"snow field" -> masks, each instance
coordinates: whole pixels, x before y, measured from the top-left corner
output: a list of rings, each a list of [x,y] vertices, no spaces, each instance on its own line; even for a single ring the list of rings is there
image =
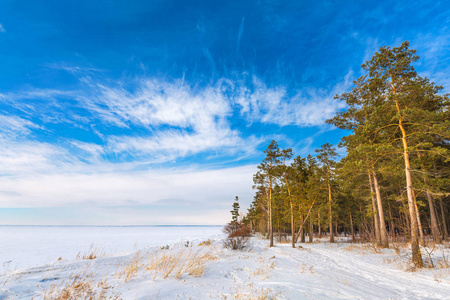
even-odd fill
[[[323,240],[310,244],[302,244],[300,248],[291,248],[289,244],[278,244],[272,248],[267,247],[269,241],[251,237],[252,248],[242,252],[223,249],[221,238],[210,239],[196,240],[192,242],[143,249],[128,255],[99,257],[92,259],[61,260],[49,265],[14,272],[6,284],[0,288],[0,298],[17,299],[54,299],[62,295],[71,295],[79,299],[88,295],[106,299],[372,299],[448,299],[450,295],[449,266],[447,256],[450,252],[449,245],[436,246],[431,254],[436,268],[411,271],[407,246],[395,245],[394,249],[378,249],[368,244],[328,243]]]

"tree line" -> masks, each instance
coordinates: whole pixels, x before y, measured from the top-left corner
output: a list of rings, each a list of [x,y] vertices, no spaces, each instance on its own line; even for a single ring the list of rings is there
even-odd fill
[[[364,75],[354,81],[353,90],[335,97],[347,104],[347,109],[338,113],[326,122],[348,132],[338,145],[345,148],[346,154],[339,161],[335,146],[326,143],[316,150],[316,156],[309,155],[305,158],[294,156],[292,149],[281,149],[275,140],[264,150],[265,156],[253,177],[255,196],[245,219],[252,229],[265,235],[269,240],[270,247],[274,245],[274,237],[280,241],[289,237],[293,248],[297,242],[313,241],[313,232],[319,237],[327,234],[331,243],[339,233],[351,235],[353,241],[373,242],[382,247],[389,247],[389,241],[400,240],[411,242],[412,261],[416,267],[423,267],[423,262],[420,246],[431,240],[438,244],[449,238],[449,220],[447,212],[450,198],[449,184],[450,150],[449,144],[450,126],[449,95],[441,95],[442,87],[417,74],[413,65],[419,58],[406,41],[398,47],[381,47],[370,60],[361,65]]]

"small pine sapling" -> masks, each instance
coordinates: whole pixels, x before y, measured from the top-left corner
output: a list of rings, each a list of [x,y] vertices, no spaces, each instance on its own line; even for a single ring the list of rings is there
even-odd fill
[[[241,250],[245,249],[248,245],[248,241],[251,234],[250,228],[244,223],[239,221],[239,200],[237,195],[233,204],[233,209],[230,211],[232,216],[232,221],[225,226],[223,230],[227,235],[227,237],[224,241],[224,247],[229,248],[233,250]]]

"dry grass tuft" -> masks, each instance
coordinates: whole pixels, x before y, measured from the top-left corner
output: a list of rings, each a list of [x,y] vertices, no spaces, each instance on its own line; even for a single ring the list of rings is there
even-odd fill
[[[282,296],[282,294],[277,288],[276,292],[269,288],[257,287],[252,283],[248,284],[240,284],[236,285],[230,289],[229,293],[225,293],[213,292],[211,293],[210,297],[216,299],[221,299],[225,300],[229,299],[250,300],[264,300],[271,299],[275,300]]]
[[[276,257],[269,258],[267,261],[266,258],[262,256],[261,256],[257,258],[257,262],[261,264],[259,268],[255,268],[251,274],[250,273],[249,279],[256,277],[260,277],[261,280],[265,280],[269,277],[271,270],[275,268],[275,261],[270,260]]]
[[[96,247],[95,249],[93,244],[92,243],[88,251],[83,254],[80,251],[77,255],[76,258],[79,259],[83,259],[92,260],[105,255],[104,251]]]
[[[208,240],[202,242],[197,245],[199,246],[210,246],[211,244],[211,240],[208,239]]]
[[[155,277],[159,276],[165,279],[165,278],[172,277],[178,279],[189,276],[198,277],[203,274],[208,262],[217,259],[217,257],[201,250],[185,249],[175,251],[155,252],[150,258],[148,263],[147,270],[154,272]]]
[[[315,274],[314,267],[314,265],[309,265],[305,263],[300,263],[298,269],[300,273],[305,273],[309,272],[307,273]]]
[[[113,299],[117,300],[121,299],[120,294],[112,294],[112,287],[108,284],[106,279],[102,281],[96,282],[93,278],[93,274],[85,276],[76,275],[72,280],[63,283],[59,286],[53,284],[49,290],[44,290],[42,296],[43,300],[91,300],[96,299],[100,300],[107,299]]]
[[[140,251],[139,251],[137,252],[136,252],[133,258],[129,264],[125,266],[122,270],[119,270],[116,274],[118,278],[123,278],[124,276],[124,283],[126,283],[137,276],[138,272],[140,268],[143,264],[143,258]]]

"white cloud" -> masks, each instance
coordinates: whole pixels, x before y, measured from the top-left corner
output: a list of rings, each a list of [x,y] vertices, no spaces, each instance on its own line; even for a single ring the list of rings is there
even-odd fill
[[[28,120],[16,116],[0,115],[0,137],[11,137],[21,135],[21,136],[30,134],[32,128],[39,128],[39,126]]]
[[[230,107],[229,102],[220,91],[218,87],[207,87],[196,91],[191,87],[186,85],[181,81],[171,83],[155,80],[143,80],[138,83],[137,91],[133,93],[122,87],[110,87],[103,85],[98,85],[100,92],[95,98],[89,98],[87,103],[89,108],[97,112],[108,121],[114,123],[119,126],[123,126],[128,122],[147,127],[152,127],[162,125],[174,126],[184,128],[192,128],[196,130],[204,130],[214,125],[214,123],[223,123],[226,117],[230,112]]]
[[[0,207],[39,207],[62,206],[143,206],[147,205],[170,206],[175,205],[174,211],[177,211],[176,206],[191,205],[212,210],[229,206],[234,196],[239,195],[246,205],[250,204],[252,197],[252,175],[257,167],[253,165],[215,170],[201,170],[190,168],[182,170],[178,169],[154,170],[135,172],[86,174],[57,172],[39,175],[14,177],[4,177],[0,182]]]
[[[190,216],[177,209],[171,216],[188,223],[215,223],[227,221],[229,203],[237,194],[243,200],[242,207],[248,207],[252,198],[252,176],[256,167],[251,165],[227,169],[219,163],[225,159],[235,161],[256,153],[256,148],[274,134],[270,132],[258,132],[262,137],[257,137],[250,132],[251,128],[232,127],[237,118],[246,123],[257,122],[282,126],[295,125],[299,127],[321,125],[324,119],[331,117],[343,105],[332,98],[334,94],[343,92],[348,88],[353,74],[349,71],[344,81],[329,91],[308,89],[290,96],[285,86],[270,88],[261,80],[255,77],[250,87],[238,81],[223,79],[212,85],[204,87],[191,86],[181,80],[171,82],[153,79],[138,79],[127,86],[120,82],[99,82],[87,77],[81,78],[85,88],[79,91],[63,91],[48,89],[27,90],[0,96],[0,100],[21,111],[25,117],[0,115],[0,176],[0,207],[46,207],[57,206],[98,207],[105,206],[128,207],[172,205],[177,208],[186,205],[205,207],[203,220],[189,221]],[[110,129],[120,127],[119,131],[112,130],[95,132],[103,141],[99,144],[73,139],[60,139],[57,144],[35,140],[34,129],[46,130],[45,124],[49,122],[63,122],[67,126],[83,126],[93,131],[105,125]],[[208,162],[208,158],[221,158],[215,170],[206,170],[207,166],[181,168],[174,164],[158,164],[158,171],[153,163],[171,162],[184,158],[193,157],[200,154],[205,158],[202,162]],[[25,118],[40,118],[43,129]],[[143,216],[138,222],[147,223]],[[311,145],[304,143],[305,150]],[[73,110],[68,105],[78,108]],[[171,220],[169,215],[164,220]]]
[[[281,86],[273,88],[269,88],[259,79],[254,77],[253,82],[254,88],[250,89],[243,87],[239,96],[237,97],[236,102],[241,108],[241,114],[248,118],[251,122],[258,121],[263,123],[276,124],[281,126],[294,125],[302,127],[323,125],[325,120],[332,117],[339,110],[345,108],[345,104],[338,100],[334,99],[335,95],[345,92],[351,87],[352,83],[353,72],[350,70],[345,77],[343,82],[339,83],[330,90],[307,89],[299,92],[292,96],[289,96],[286,87]]]
[[[152,155],[150,161],[158,162],[175,160],[178,158],[209,151],[217,151],[223,154],[228,155],[233,154],[246,155],[254,153],[255,149],[262,141],[253,137],[248,139],[241,138],[238,132],[223,128],[217,130],[213,128],[206,131],[202,131],[191,133],[180,131],[166,131],[158,133],[151,137],[109,137],[108,144],[111,150],[118,153],[125,152],[129,152],[144,156]]]
[[[139,80],[135,91],[131,92],[119,84],[113,87],[99,84],[97,94],[84,100],[85,107],[99,115],[103,121],[124,128],[135,126],[146,128],[147,132],[139,135],[131,134],[107,137],[107,150],[116,153],[126,152],[133,155],[140,156],[151,155],[150,161],[168,161],[187,156],[210,151],[218,151],[229,153],[248,155],[258,146],[260,141],[253,137],[244,140],[239,131],[231,129],[228,118],[232,113],[231,101],[222,91],[221,83],[203,88],[197,88],[186,85],[183,81],[167,82],[159,80]]]
[[[15,177],[24,174],[34,174],[54,172],[59,168],[72,162],[73,160],[64,149],[58,147],[50,144],[40,142],[28,141],[18,141],[10,139],[4,137],[0,137],[1,142],[0,151],[0,175],[7,175]],[[2,178],[4,181],[5,177]]]
[[[443,93],[448,93],[450,90],[450,79],[448,75],[450,71],[449,63],[444,63],[450,61],[450,60],[447,54],[450,44],[450,36],[444,33],[438,36],[434,35],[418,35],[411,47],[413,49],[417,49],[417,53],[420,57],[419,61],[416,64],[416,68],[420,76],[427,77],[438,85],[442,85],[444,88]]]

